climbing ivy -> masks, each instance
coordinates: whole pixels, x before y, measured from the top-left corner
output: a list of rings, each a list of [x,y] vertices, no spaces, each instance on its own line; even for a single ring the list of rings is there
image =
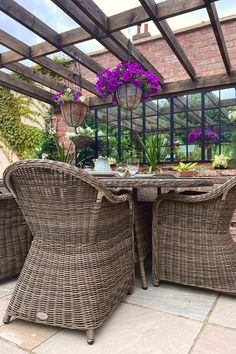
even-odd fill
[[[35,65],[31,67],[31,68],[33,71],[38,72],[52,78],[56,80],[61,80],[61,76],[47,68],[39,65]],[[65,58],[57,57],[59,56],[54,56],[52,59],[52,60],[61,65],[65,67],[67,67],[71,64],[71,60]],[[14,72],[12,75],[13,77],[18,78],[22,80],[26,81],[30,83],[34,83],[35,82],[31,79],[22,74]]]
[[[36,149],[40,144],[43,137],[43,133],[39,128],[22,123],[21,118],[22,116],[30,118],[30,109],[26,102],[22,103],[22,96],[14,96],[10,90],[0,86],[0,139],[6,147],[10,149],[16,154],[18,158],[23,159],[28,158],[32,158],[36,156]]]

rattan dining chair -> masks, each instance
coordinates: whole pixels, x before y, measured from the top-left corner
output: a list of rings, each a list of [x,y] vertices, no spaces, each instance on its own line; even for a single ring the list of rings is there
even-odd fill
[[[162,280],[210,289],[225,293],[236,294],[236,245],[231,236],[230,231],[231,220],[236,207],[236,176],[221,186],[214,190],[206,193],[193,195],[189,194],[169,193],[161,195],[155,202],[153,208],[153,226],[152,245],[153,259],[152,263],[153,279],[154,285],[158,285],[160,280]]]
[[[90,345],[94,342],[95,331],[120,303],[127,293],[131,292],[134,282],[134,274],[133,218],[132,201],[129,195],[116,196],[101,186],[98,181],[87,173],[73,166],[58,162],[45,160],[27,160],[16,162],[9,166],[4,174],[4,182],[14,195],[20,206],[33,234],[33,242],[18,281],[4,318],[4,323],[8,323],[12,316],[34,322],[67,328],[85,330],[87,334],[87,340]]]
[[[0,184],[0,280],[19,274],[25,261],[27,255],[30,247],[31,239],[31,233],[23,215],[21,210],[17,204],[13,196],[8,192],[3,184]]]

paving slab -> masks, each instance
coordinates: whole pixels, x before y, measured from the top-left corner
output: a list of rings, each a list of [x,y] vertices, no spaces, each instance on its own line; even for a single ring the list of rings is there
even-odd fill
[[[5,280],[1,280],[0,283],[0,298],[1,298],[10,294],[12,294],[16,284],[17,280],[16,278],[12,278],[12,279]]]
[[[185,286],[163,283],[158,287],[153,287],[149,281],[149,286],[147,290],[136,287],[132,296],[128,296],[125,298],[125,302],[132,304],[140,305],[148,308],[166,312],[172,314],[181,316],[197,320],[204,321],[215,301],[217,296],[217,293],[210,291]]]
[[[210,317],[209,322],[225,326],[235,328],[236,330],[236,297],[233,296],[221,295]],[[235,352],[236,354],[236,349]]]
[[[207,326],[202,333],[193,350],[190,354],[236,354],[236,331],[232,329],[229,329],[212,326]]]
[[[15,319],[8,324],[0,327],[0,337],[12,342],[26,349],[32,349],[40,344],[47,339],[53,335],[58,332],[59,328],[29,322]]]
[[[29,353],[9,343],[3,342],[5,341],[0,340],[0,353],[3,354],[22,354]]]
[[[104,354],[145,354],[149,353],[162,354],[177,354],[175,353],[187,354],[191,346],[200,330],[202,323],[160,312],[128,304],[122,303],[119,307],[103,325],[97,330],[94,344],[90,347],[86,341],[86,336],[84,331],[70,330],[62,330],[39,346],[34,349],[34,353],[41,354],[63,354],[67,353],[74,354],[85,354],[89,353]]]

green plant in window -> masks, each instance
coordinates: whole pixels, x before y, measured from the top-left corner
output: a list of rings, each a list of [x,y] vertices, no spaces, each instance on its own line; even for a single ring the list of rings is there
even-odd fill
[[[214,169],[225,169],[229,166],[228,165],[230,158],[229,156],[222,154],[218,155],[215,155],[212,162],[212,165]]]
[[[180,162],[178,165],[178,166],[173,167],[174,170],[179,171],[185,171],[194,170],[194,169],[197,165],[197,163],[184,163]]]
[[[145,155],[149,165],[149,171],[150,173],[156,170],[157,164],[165,160],[168,154],[168,148],[164,145],[166,145],[167,139],[165,135],[161,134],[151,134],[147,136],[145,140],[144,140],[139,136],[138,135],[138,140],[141,146],[145,152]]]

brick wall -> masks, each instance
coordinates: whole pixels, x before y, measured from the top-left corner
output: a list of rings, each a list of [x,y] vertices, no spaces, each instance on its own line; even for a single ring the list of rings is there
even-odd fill
[[[179,30],[175,32],[176,36],[196,70],[197,76],[201,77],[216,74],[225,73],[225,69],[221,57],[215,38],[213,31],[208,22],[190,27],[183,30]],[[174,81],[187,79],[189,78],[182,66],[165,41],[161,36],[154,36],[138,40],[134,42],[137,47],[158,70],[164,77],[166,81]],[[229,53],[233,71],[236,70],[236,17],[231,16],[221,20],[222,28]],[[114,67],[120,61],[110,53],[104,50],[90,54],[96,61],[105,67]],[[53,125],[56,129],[60,141],[62,141],[64,132],[72,129],[65,126],[60,114],[55,114],[53,118]],[[83,76],[94,84],[96,80],[96,75],[90,71],[83,67],[81,71]],[[85,91],[82,93],[90,96],[92,95]]]

